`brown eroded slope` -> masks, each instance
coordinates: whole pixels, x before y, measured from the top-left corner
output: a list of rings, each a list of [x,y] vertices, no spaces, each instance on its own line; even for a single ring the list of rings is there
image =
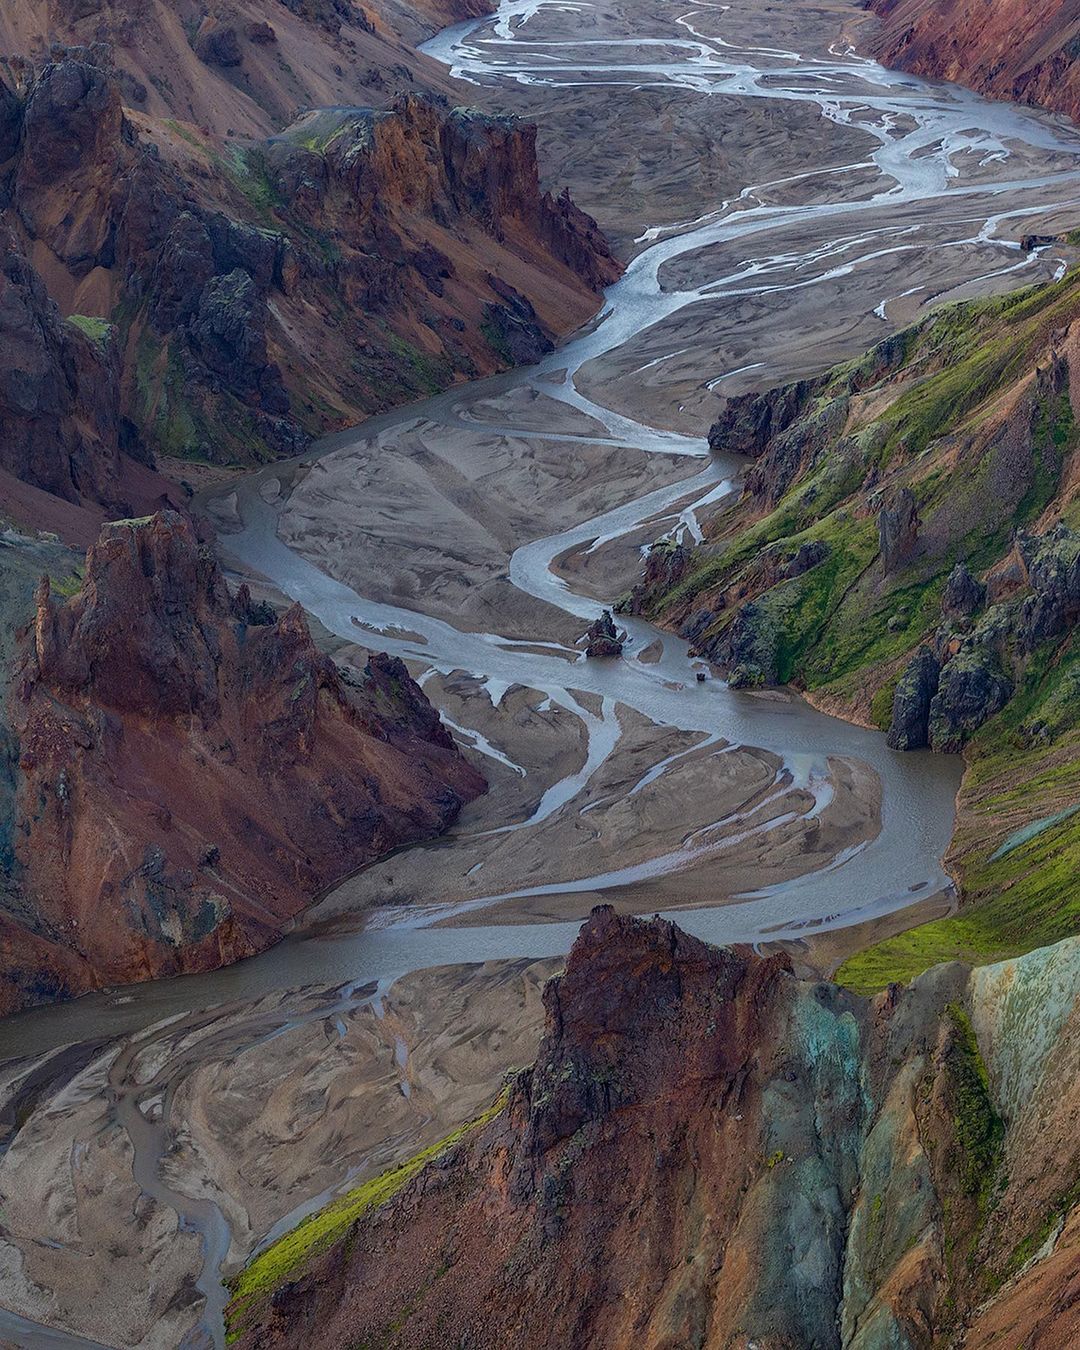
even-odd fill
[[[868,6],[883,22],[867,46],[884,64],[927,77],[959,82],[994,98],[1034,104],[1080,118],[1080,6],[1070,0],[896,0],[869,0]]]
[[[217,565],[182,517],[166,512],[145,520],[112,523],[89,553],[81,590],[65,603],[40,586],[35,620],[25,637],[11,695],[13,808],[4,825],[9,882],[0,917],[0,1011],[111,984],[214,967],[266,947],[321,888],[394,847],[439,833],[484,784],[458,753],[436,714],[399,661],[375,655],[362,676],[339,668],[315,648],[299,606],[278,620],[267,606],[253,604],[244,588],[232,597]]]
[[[412,87],[447,93],[450,86],[442,67],[415,52],[416,45],[441,27],[492,9],[486,0],[427,0],[419,5],[393,0],[251,0],[129,0],[6,0],[0,15],[0,53],[45,58],[53,46],[111,47],[126,105],[155,118],[176,118],[221,135],[263,136],[291,121],[302,108],[358,104],[382,106]]]
[[[239,143],[174,120],[161,121],[124,109],[120,80],[107,52],[67,51],[42,64],[0,63],[0,218],[8,259],[0,297],[0,324],[12,343],[0,349],[0,439],[6,444],[1,464],[20,480],[75,502],[116,504],[137,500],[118,486],[120,450],[151,465],[155,454],[218,463],[249,463],[301,450],[311,437],[450,384],[536,357],[595,311],[600,289],[620,272],[597,226],[569,201],[540,191],[533,127],[413,95],[398,97],[390,111],[355,108],[310,113],[269,141]]]
[[[1069,1231],[1054,1245],[1074,1199],[1078,1144],[1068,1123],[1080,1036],[1074,997],[1080,943],[1069,942],[1000,968],[945,967],[871,1002],[830,985],[797,980],[786,960],[711,948],[665,922],[618,917],[607,907],[594,911],[569,957],[565,974],[546,987],[546,1031],[534,1067],[514,1076],[504,1108],[449,1144],[425,1167],[388,1174],[260,1255],[235,1282],[230,1326],[245,1346],[472,1345],[851,1347],[987,1344],[992,1328],[1008,1327],[1012,1343],[1044,1347],[1068,1344],[1078,1331],[1075,1306],[1067,1295],[1036,1308],[1033,1291],[1052,1266],[1060,1290],[1078,1277],[1078,1258]]]

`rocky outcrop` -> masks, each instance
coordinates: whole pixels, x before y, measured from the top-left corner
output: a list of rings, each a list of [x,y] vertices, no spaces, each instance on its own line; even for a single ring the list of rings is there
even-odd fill
[[[927,748],[930,743],[929,725],[932,702],[938,691],[941,669],[938,659],[929,647],[923,645],[918,651],[898,681],[894,696],[891,724],[887,740],[890,748],[905,751]]]
[[[15,151],[0,173],[0,229],[7,220],[29,249],[48,250],[50,284],[69,310],[85,294],[100,329],[115,319],[114,368],[98,385],[115,421],[127,419],[153,453],[247,463],[302,450],[309,437],[446,385],[459,376],[485,374],[515,362],[534,361],[596,308],[598,290],[620,272],[595,224],[567,200],[540,192],[533,127],[409,95],[385,112],[358,109],[312,113],[264,146],[222,148],[204,131],[128,118],[108,55],[96,48],[56,54],[39,68],[26,67],[18,93],[4,85],[1,140]],[[56,411],[73,423],[61,442],[85,435],[74,411]],[[210,18],[200,31],[219,41],[222,25]],[[55,367],[63,358],[51,353],[37,364]]]
[[[807,409],[819,387],[819,380],[804,380],[759,394],[746,394],[729,399],[716,422],[710,427],[708,435],[710,448],[715,451],[756,458],[765,452],[771,442],[789,428]]]
[[[1080,118],[1080,66],[1078,62],[1076,11],[1066,0],[1048,0],[1035,6],[1023,0],[868,0],[868,6],[883,22],[868,46],[884,64],[920,75],[964,84],[993,98],[1035,104]]]
[[[208,16],[199,27],[193,39],[193,48],[199,59],[208,65],[228,68],[241,66],[243,60],[243,54],[236,28],[230,24],[226,24],[215,18]]]
[[[934,648],[921,647],[899,680],[895,694],[888,744],[899,750],[916,749],[928,745],[941,752],[958,752],[977,729],[1006,706],[1036,652],[1049,649],[1071,634],[1080,620],[1080,534],[1061,522],[1044,535],[1019,534],[1008,557],[994,569],[989,586],[973,577],[964,564],[957,564],[947,579],[942,600],[943,625],[935,635]],[[993,602],[984,609],[988,594]]]
[[[631,591],[616,607],[617,611],[632,614],[642,614],[656,597],[664,595],[678,586],[686,576],[692,557],[691,551],[685,546],[670,539],[656,542],[648,549],[640,578]]]
[[[39,276],[0,222],[0,466],[23,481],[68,500],[118,504],[122,499],[120,449],[124,428],[119,410],[119,351],[106,330],[97,340],[63,320]]]
[[[947,579],[942,601],[942,612],[946,619],[955,622],[961,622],[972,619],[982,607],[986,598],[986,586],[974,578],[965,563],[961,562],[955,566]]]
[[[600,617],[593,621],[584,635],[586,658],[605,658],[621,656],[623,649],[623,639],[615,623],[611,611],[605,609]]]
[[[111,984],[215,967],[263,948],[327,884],[397,846],[439,833],[484,783],[462,758],[401,663],[375,656],[363,676],[340,670],[315,648],[298,605],[278,620],[268,606],[253,604],[244,587],[233,597],[217,565],[182,517],[165,513],[108,526],[88,555],[82,589],[68,601],[58,600],[43,582],[11,694],[15,770],[14,813],[8,844],[15,898],[0,915],[0,945],[6,954],[0,985],[0,1011]]]
[[[577,1346],[827,1346],[855,1350],[945,1342],[974,1346],[996,1325],[1025,1344],[1065,1344],[1076,1319],[1071,1300],[1061,1298],[1052,1312],[1031,1305],[1030,1290],[1054,1258],[1044,1249],[1017,1282],[1008,1285],[1045,1221],[1070,1212],[1080,1149],[1061,1096],[1075,1097],[1064,1071],[1080,1052],[1080,1016],[1071,992],[1080,969],[1080,941],[975,973],[954,964],[870,1002],[831,985],[798,980],[786,958],[711,948],[664,921],[619,917],[603,906],[586,923],[561,975],[545,991],[546,1029],[534,1067],[515,1075],[502,1113],[447,1150],[387,1202],[358,1218],[344,1241],[321,1253],[301,1240],[265,1258],[266,1280],[230,1309],[231,1329],[241,1346],[554,1344]],[[1077,1277],[1080,1259],[1070,1241],[1055,1260],[1058,1280]]]
[[[930,707],[929,726],[929,741],[933,749],[946,753],[957,753],[972,733],[1003,708],[1013,693],[1013,685],[999,667],[992,653],[976,644],[965,647],[943,667],[938,686]]]
[[[919,521],[915,497],[910,488],[903,488],[890,503],[882,506],[878,512],[877,519],[879,546],[884,572],[888,575],[910,559],[915,549],[918,537]]]

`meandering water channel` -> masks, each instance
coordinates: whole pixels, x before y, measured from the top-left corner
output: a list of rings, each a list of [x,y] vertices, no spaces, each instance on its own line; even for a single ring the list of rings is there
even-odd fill
[[[918,250],[925,226],[951,231],[946,248],[995,252],[992,267],[959,269],[954,282],[977,286],[1054,274],[1059,263],[997,235],[1010,223],[1080,203],[1080,136],[1050,119],[887,72],[838,43],[825,57],[731,42],[716,21],[729,6],[674,4],[664,36],[529,37],[547,10],[569,17],[592,7],[560,0],[508,0],[494,19],[471,21],[440,33],[425,48],[465,81],[574,89],[626,85],[683,88],[697,94],[798,102],[865,135],[866,156],[841,168],[806,166],[805,179],[836,175],[836,200],[770,204],[770,194],[796,177],[749,185],[730,201],[702,204],[704,215],[691,222],[660,221],[646,231],[623,278],[608,290],[600,319],[537,366],[458,388],[330,439],[302,461],[417,423],[463,431],[478,424],[474,408],[518,390],[532,390],[601,425],[587,439],[687,458],[687,476],[515,550],[508,575],[515,590],[586,622],[601,606],[566,583],[555,562],[571,548],[592,548],[635,534],[648,522],[683,538],[700,539],[702,518],[731,490],[740,465],[709,453],[706,441],[604,404],[583,372],[653,334],[652,367],[668,359],[680,317],[733,296],[769,302],[855,274],[866,277],[865,311],[885,319],[895,292],[881,292],[876,269],[883,259]],[[658,727],[699,734],[713,743],[757,746],[777,756],[776,790],[801,784],[824,810],[831,793],[828,758],[841,756],[868,764],[882,782],[881,831],[816,870],[718,906],[679,912],[681,926],[713,941],[757,941],[845,925],[889,912],[950,885],[940,863],[950,837],[960,765],[944,757],[893,754],[880,735],[825,716],[798,699],[774,700],[730,692],[719,678],[699,682],[685,643],[636,619],[625,622],[632,640],[622,661],[590,663],[542,634],[528,643],[366,597],[281,542],[275,465],[243,481],[234,504],[243,527],[222,539],[227,555],[264,576],[342,638],[356,642],[359,625],[377,645],[439,673],[467,672],[481,680],[496,707],[504,691],[521,684],[583,721],[588,742],[582,766],[547,787],[527,816],[502,830],[529,830],[566,806],[612,753],[620,736],[618,708],[633,709]],[[37,1011],[0,1023],[0,1058],[33,1055],[91,1037],[102,1042],[202,1008],[317,984],[342,985],[340,1007],[355,1007],[407,971],[438,964],[563,953],[571,943],[577,923],[432,927],[450,914],[537,895],[624,889],[666,871],[685,870],[732,839],[715,832],[727,819],[645,862],[567,878],[553,858],[550,878],[443,904],[438,896],[382,915],[376,925],[330,937],[296,935],[260,957],[214,974],[158,982]],[[206,1312],[187,1344],[222,1344],[219,1270],[228,1248],[228,1226],[211,1200],[191,1200],[161,1180],[172,1090],[184,1065],[167,1062],[146,1082],[130,1071],[131,1044],[111,1062],[107,1087],[132,1143],[136,1181],[204,1237]],[[92,1343],[0,1310],[0,1333],[19,1345],[79,1347]],[[483,434],[530,435],[530,428],[484,416]],[[710,390],[767,362],[756,361],[730,373],[701,372]],[[583,435],[544,430],[572,456]],[[669,769],[666,759],[649,770],[650,783]],[[709,271],[710,249],[727,262]],[[287,996],[277,1024],[290,1024]],[[848,176],[864,186],[845,194]],[[1027,174],[1028,155],[1042,166]]]

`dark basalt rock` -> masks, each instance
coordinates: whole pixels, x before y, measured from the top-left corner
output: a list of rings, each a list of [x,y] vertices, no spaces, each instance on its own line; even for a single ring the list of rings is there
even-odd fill
[[[735,687],[752,687],[764,684],[773,685],[779,682],[778,657],[778,634],[775,621],[766,606],[756,601],[748,601],[740,607],[733,620],[723,631],[718,641],[710,645],[706,654],[720,665],[729,669]]]
[[[204,222],[186,210],[177,219],[160,253],[154,280],[153,321],[159,332],[168,333],[175,327],[188,321],[196,313],[203,290],[215,273],[212,243]]]
[[[554,349],[554,344],[543,328],[531,302],[508,284],[490,273],[487,279],[490,286],[503,300],[503,304],[489,304],[484,308],[484,330],[491,334],[492,345],[513,364],[534,364]]]
[[[755,458],[763,454],[772,439],[792,425],[805,411],[818,387],[819,381],[804,380],[760,394],[748,394],[729,399],[718,419],[710,428],[708,435],[710,447],[714,450],[745,455]]]
[[[235,27],[212,18],[206,18],[200,26],[193,43],[193,48],[196,54],[205,64],[225,68],[233,68],[242,64],[243,54]]]
[[[18,147],[21,132],[22,116],[22,104],[16,93],[0,77],[0,164],[4,164],[14,155]]]
[[[929,647],[923,646],[918,651],[898,682],[894,696],[892,721],[887,740],[889,748],[905,751],[926,748],[929,744],[929,721],[932,701],[938,690],[941,668],[938,659]]]
[[[1017,625],[1019,644],[1022,651],[1030,653],[1043,643],[1061,636],[1075,626],[1080,616],[1080,533],[1060,524],[1044,536],[1023,536],[1016,542],[1032,593],[1023,600]]]
[[[290,404],[277,366],[269,362],[266,349],[265,305],[250,275],[239,268],[225,275],[214,277],[203,290],[198,314],[190,326],[193,347],[204,364],[233,388],[258,401],[267,413],[286,414]]]
[[[956,564],[948,578],[943,595],[942,606],[944,615],[949,619],[958,620],[970,619],[982,608],[986,597],[986,587],[972,576],[965,563],[961,562]]]
[[[10,238],[0,228],[0,465],[22,480],[71,501],[90,500],[119,504],[118,492],[120,428],[115,352],[90,340],[61,318],[40,277]]]
[[[621,655],[623,648],[623,641],[610,610],[604,610],[602,616],[594,621],[586,631],[586,656],[590,658],[616,657]]]
[[[1001,670],[991,652],[973,643],[964,647],[942,670],[937,692],[931,701],[928,729],[930,746],[937,752],[958,753],[970,735],[1004,707],[1013,694],[1013,685]]]
[[[919,522],[915,497],[911,489],[905,487],[897,493],[891,504],[883,505],[878,514],[879,545],[885,573],[889,574],[911,557],[916,546]]]

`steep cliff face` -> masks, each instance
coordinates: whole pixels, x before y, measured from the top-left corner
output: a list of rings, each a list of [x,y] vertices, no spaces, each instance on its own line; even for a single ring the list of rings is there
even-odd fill
[[[0,394],[0,465],[19,479],[70,501],[88,500],[114,504],[121,500],[121,429],[118,392],[119,352],[64,322],[41,280],[17,246],[14,236],[0,228]]]
[[[885,64],[930,78],[945,79],[969,86],[993,98],[1030,103],[1080,118],[1080,14],[1071,0],[1041,0],[1037,5],[1022,0],[900,0],[870,0],[867,7],[883,21],[880,30],[870,39],[869,50]]]
[[[4,828],[9,890],[0,919],[0,1011],[113,983],[214,967],[264,948],[325,885],[392,848],[440,832],[483,787],[400,662],[375,655],[362,677],[339,669],[315,648],[298,606],[279,619],[242,591],[232,597],[216,564],[181,516],[164,514],[108,526],[88,555],[82,589],[62,602],[43,581],[10,696],[14,744],[9,753],[13,808]]]
[[[108,54],[80,50],[0,76],[3,143],[11,152],[0,166],[0,226],[11,239],[6,256],[33,259],[5,266],[2,321],[17,341],[0,350],[0,418],[14,429],[4,464],[49,490],[116,503],[117,449],[222,462],[251,462],[301,450],[311,435],[354,422],[367,413],[539,354],[596,308],[598,291],[620,272],[595,224],[565,197],[554,199],[539,190],[534,128],[413,96],[400,97],[391,111],[314,112],[268,142],[229,143],[203,130],[126,113]],[[69,320],[65,325],[46,299],[46,290]],[[35,384],[27,389],[22,371],[27,362]],[[42,440],[56,463],[44,466]]]
[[[836,987],[797,980],[785,960],[709,948],[665,922],[620,918],[606,908],[593,911],[560,976],[546,990],[547,1026],[535,1066],[514,1078],[504,1109],[451,1144],[417,1175],[388,1174],[377,1197],[337,1238],[318,1220],[262,1255],[235,1281],[230,1323],[241,1345],[492,1345],[849,1347],[979,1345],[1004,1325],[1018,1345],[1065,1345],[1078,1326],[1068,1297],[1037,1307],[1033,1294],[1049,1278],[1074,1279],[1078,1260],[1072,1238],[1057,1238],[1073,1204],[1080,1146],[1064,1124],[1063,1075],[1078,1053],[1080,1023],[1071,993],[1080,965],[1080,942],[1035,954],[1019,964],[974,972],[951,966],[870,1002]]]

